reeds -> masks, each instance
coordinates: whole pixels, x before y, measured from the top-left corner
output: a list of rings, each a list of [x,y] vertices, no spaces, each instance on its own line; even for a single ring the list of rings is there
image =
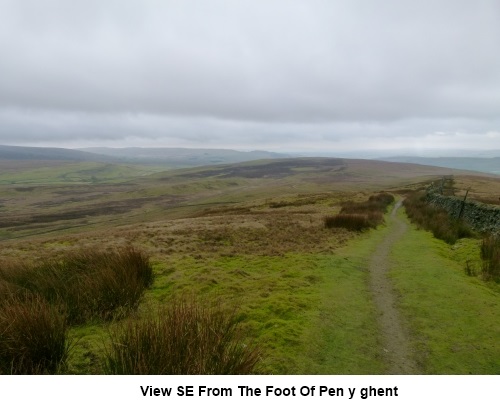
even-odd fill
[[[43,297],[35,294],[26,293],[13,295],[3,301],[0,307],[0,374],[54,374],[64,365],[68,355],[70,346],[67,336],[68,325],[64,311],[57,307],[48,303]]]
[[[111,344],[107,352],[104,368],[106,373],[113,374],[248,374],[256,371],[260,354],[258,349],[245,343],[241,333],[235,311],[225,310],[219,305],[210,305],[191,299],[177,299],[169,305],[153,311],[141,319],[128,321],[118,325],[111,335]]]
[[[0,268],[0,373],[15,374],[51,374],[57,372],[64,366],[69,350],[67,331],[69,325],[84,323],[91,320],[107,320],[119,318],[136,307],[143,292],[153,282],[153,272],[147,255],[130,247],[109,252],[89,251],[76,253],[57,261],[53,260],[43,261],[31,265],[19,263],[1,263]]]
[[[119,313],[136,307],[143,292],[153,282],[153,271],[148,259],[144,253],[133,248],[129,247],[124,249],[107,252],[93,251],[82,251],[69,255],[61,260],[49,260],[33,265],[17,265],[0,272],[0,278],[21,289],[40,295],[49,302],[65,308],[69,323],[74,324],[82,323],[95,318],[106,320],[118,315]]]

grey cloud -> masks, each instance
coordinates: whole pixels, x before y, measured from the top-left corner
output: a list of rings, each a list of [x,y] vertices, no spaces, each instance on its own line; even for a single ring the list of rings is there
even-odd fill
[[[500,101],[500,5],[496,0],[422,1],[279,1],[184,1],[0,0],[0,141],[7,142],[15,133],[18,139],[52,139],[113,140],[122,137],[144,137],[148,139],[172,139],[189,144],[200,142],[243,144],[266,142],[281,143],[285,140],[314,139],[330,141],[351,136],[412,136],[439,131],[456,132],[464,120],[489,132],[496,130]]]
[[[388,122],[355,122],[349,121],[314,123],[292,123],[231,120],[203,117],[170,116],[146,114],[104,114],[72,113],[55,111],[47,112],[32,111],[28,114],[24,111],[9,110],[0,113],[1,141],[10,144],[44,144],[52,146],[61,146],[61,141],[70,146],[90,146],[98,144],[121,147],[126,145],[137,146],[204,147],[246,149],[263,149],[287,151],[313,150],[321,152],[331,150],[384,147],[389,149],[415,143],[427,142],[427,147],[440,148],[460,148],[459,141],[473,148],[489,148],[492,143],[500,144],[500,118],[488,123],[479,120],[457,119],[410,119]]]

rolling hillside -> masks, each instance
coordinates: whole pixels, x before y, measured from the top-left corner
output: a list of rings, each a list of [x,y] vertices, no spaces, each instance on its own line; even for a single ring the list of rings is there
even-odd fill
[[[39,165],[49,162],[92,162],[122,164],[149,165],[154,165],[166,168],[178,168],[233,163],[263,159],[272,159],[288,157],[288,155],[264,151],[251,151],[245,152],[227,149],[154,148],[88,148],[79,150],[75,149],[40,147],[28,147],[0,145],[0,162],[4,160],[21,162],[30,161]]]
[[[7,162],[3,162],[5,168],[0,175],[0,239],[73,230],[95,229],[103,226],[147,222],[158,218],[169,219],[192,216],[210,206],[242,204],[255,200],[278,197],[296,196],[302,193],[363,193],[375,190],[411,187],[441,176],[452,174],[459,175],[460,171],[408,164],[361,160],[314,158],[265,160],[227,165],[222,165],[157,172],[157,168],[83,162],[45,168],[30,168],[9,170]]]
[[[8,278],[31,266],[58,266],[80,257],[109,258],[111,253],[137,252],[149,262],[154,279],[134,306],[116,314],[138,320],[158,307],[172,307],[182,295],[195,297],[205,306],[215,298],[236,311],[246,341],[255,342],[263,353],[256,373],[285,374],[358,374],[411,373],[436,374],[498,374],[498,339],[498,285],[463,273],[464,261],[479,267],[479,240],[462,240],[451,247],[409,223],[399,203],[407,191],[425,188],[428,183],[453,174],[454,186],[472,188],[471,193],[491,198],[500,191],[499,176],[480,176],[462,171],[403,163],[327,158],[304,158],[267,160],[134,174],[133,166],[79,161],[19,172],[3,160],[4,174],[0,188],[0,275],[7,275],[3,292],[12,287]],[[103,344],[109,344],[110,332],[122,322],[122,317],[85,320],[68,328],[68,339],[74,342],[62,373],[70,374],[103,374]],[[381,191],[390,192],[399,202],[392,207],[392,215],[381,213],[378,228],[367,231],[325,227],[325,219],[340,213],[344,207],[362,207]],[[400,317],[400,321],[384,321],[380,314]],[[391,298],[388,304],[379,303],[379,299]],[[77,310],[75,319],[86,319]],[[85,286],[84,291],[102,290]]]

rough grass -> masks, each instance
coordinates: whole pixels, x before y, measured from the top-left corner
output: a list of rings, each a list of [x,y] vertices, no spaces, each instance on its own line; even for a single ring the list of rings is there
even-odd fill
[[[245,339],[240,327],[236,311],[224,309],[221,305],[212,306],[199,302],[192,298],[178,298],[171,301],[168,305],[152,311],[139,320],[132,320],[119,324],[112,333],[110,346],[105,357],[105,372],[111,374],[163,374],[200,375],[219,374],[223,375],[234,374],[248,374],[256,372],[260,357],[260,351]]]
[[[388,193],[383,192],[370,196],[366,202],[359,202],[357,203],[349,202],[342,204],[342,208],[341,213],[355,213],[362,212],[360,213],[372,212],[372,211],[376,212],[387,213],[387,207],[394,202],[394,196]]]
[[[243,331],[263,349],[261,372],[272,374],[360,374],[383,373],[382,361],[377,358],[378,348],[376,319],[366,283],[366,261],[371,249],[364,246],[362,254],[354,249],[336,254],[293,252],[278,256],[254,255],[236,255],[220,257],[172,257],[169,265],[157,266],[158,275],[152,289],[145,295],[150,302],[169,302],[169,297],[180,292],[190,292],[198,296],[210,296],[214,294],[222,298],[227,305],[240,307],[239,314]]]
[[[176,256],[169,267],[158,269],[158,276],[152,289],[146,296],[150,302],[170,302],[170,296],[188,293],[200,297],[210,297],[215,295],[224,301],[225,305],[239,308],[239,317],[244,333],[255,341],[264,351],[261,372],[276,374],[297,373],[301,355],[308,346],[308,341],[304,339],[304,334],[311,322],[309,316],[319,301],[318,293],[324,286],[324,275],[328,270],[319,264],[315,255],[297,253],[280,256],[241,255],[197,258]]]
[[[64,367],[70,349],[67,320],[64,311],[57,307],[48,303],[42,296],[27,293],[4,297],[0,305],[0,374],[53,374],[59,371]]]
[[[382,222],[383,218],[382,214],[375,214],[371,213],[367,215],[359,214],[338,214],[334,216],[329,216],[325,218],[325,227],[330,228],[343,228],[348,229],[354,231],[362,231],[370,228],[374,228]]]
[[[147,223],[140,227],[114,228],[105,231],[58,238],[54,237],[31,241],[22,245],[10,243],[5,251],[11,256],[21,256],[32,251],[40,256],[39,262],[45,262],[44,256],[54,257],[57,262],[64,262],[74,249],[89,251],[99,245],[98,251],[115,250],[117,244],[124,244],[130,241],[146,250],[153,259],[155,281],[145,298],[151,307],[160,302],[170,302],[173,293],[188,292],[202,299],[217,293],[228,305],[241,304],[239,316],[243,330],[247,337],[256,340],[265,352],[260,369],[262,373],[301,373],[304,354],[310,344],[304,335],[316,321],[312,316],[316,309],[313,305],[319,304],[321,291],[331,284],[331,266],[326,264],[321,253],[330,253],[353,237],[353,233],[340,229],[333,232],[324,228],[322,221],[323,215],[343,196],[327,194],[318,196],[296,196],[302,203],[276,209],[270,208],[267,198],[245,206],[213,208],[194,218]],[[101,373],[99,342],[108,340],[105,329],[82,322],[73,325],[71,335],[78,339],[68,365],[69,372],[82,373]],[[319,283],[327,275],[328,284]],[[359,370],[369,370],[367,366],[359,366]],[[293,202],[293,196],[287,196],[288,200]],[[139,307],[139,313],[145,312]]]
[[[435,237],[444,241],[449,244],[454,244],[461,238],[473,237],[473,232],[462,220],[458,220],[450,217],[444,209],[433,206],[427,203],[425,197],[425,192],[418,192],[408,196],[403,203],[407,214],[410,219],[421,227],[432,232]]]
[[[287,206],[272,208],[268,197],[250,204],[220,206],[205,210],[193,218],[145,223],[142,227],[124,227],[65,237],[52,237],[21,244],[10,243],[5,251],[12,256],[34,252],[42,258],[49,255],[61,263],[76,249],[105,251],[130,241],[148,251],[155,274],[155,281],[144,297],[145,307],[140,306],[138,314],[147,313],[147,307],[161,303],[168,305],[175,293],[190,293],[203,300],[216,294],[227,305],[240,307],[238,317],[243,333],[263,350],[259,372],[273,374],[343,373],[356,374],[381,373],[382,367],[377,357],[376,328],[370,300],[365,288],[366,275],[350,262],[332,254],[356,234],[341,228],[333,230],[323,227],[324,214],[340,208],[337,204],[353,195],[323,193],[315,195],[286,195]],[[95,324],[82,323],[73,325],[69,335],[77,339],[68,363],[68,372],[82,374],[103,374],[100,344],[109,338],[97,319]],[[311,336],[321,336],[312,347]],[[325,348],[324,352],[312,350],[321,346]],[[347,327],[334,328],[337,322]]]
[[[383,222],[383,216],[387,211],[387,207],[394,202],[394,196],[387,193],[380,193],[375,195],[370,196],[368,200],[364,202],[347,202],[342,204],[342,208],[339,214],[332,216],[328,216],[324,218],[324,224],[326,228],[344,228],[350,230],[359,232],[371,228],[375,228]]]
[[[500,364],[497,360],[500,356],[500,345],[498,339],[500,335],[500,298],[498,289],[489,287],[482,279],[469,277],[463,272],[464,258],[473,255],[479,255],[479,248],[475,241],[468,243],[461,242],[452,247],[443,242],[432,237],[430,233],[411,227],[409,231],[395,246],[392,257],[394,263],[390,275],[400,299],[400,308],[408,324],[422,371],[427,374],[500,374]]]
[[[0,221],[6,229],[0,230],[0,239],[13,240],[41,235],[57,235],[96,230],[101,231],[120,225],[133,225],[140,227],[151,221],[194,217],[208,208],[223,204],[242,203],[259,199],[275,199],[273,205],[283,201],[287,204],[299,194],[329,193],[333,195],[371,191],[392,187],[436,175],[441,169],[392,163],[354,160],[343,160],[341,165],[337,159],[291,159],[287,161],[268,161],[254,162],[242,165],[221,166],[169,171],[130,179],[129,175],[138,172],[130,167],[123,173],[122,167],[85,163],[38,169],[32,167],[31,173],[36,175],[34,180],[29,173],[19,170],[19,161],[12,167],[2,166],[4,185],[0,177]],[[291,204],[304,204],[306,198]],[[149,167],[145,171],[157,169]]]
[[[147,309],[161,303],[168,305],[175,293],[188,291],[194,294],[203,302],[215,293],[229,306],[238,304],[240,309],[237,319],[245,336],[257,343],[263,352],[259,372],[274,374],[375,374],[384,372],[375,314],[367,287],[366,263],[374,247],[386,230],[383,226],[360,235],[342,228],[330,229],[324,227],[323,217],[345,208],[339,203],[348,199],[360,200],[368,190],[404,186],[411,180],[420,182],[435,174],[434,168],[416,178],[415,166],[363,162],[346,162],[346,167],[316,170],[306,167],[282,167],[270,177],[262,178],[263,170],[218,171],[210,178],[210,169],[168,173],[141,179],[140,183],[44,186],[19,184],[0,187],[0,202],[4,221],[16,220],[19,224],[0,231],[0,237],[22,239],[1,242],[3,257],[28,257],[44,263],[43,256],[52,256],[56,262],[64,262],[70,251],[98,247],[101,252],[131,243],[146,251],[154,266],[155,280],[139,306],[136,319],[122,318],[119,322],[125,329],[158,318],[148,316]],[[412,273],[415,279],[398,288],[415,312],[408,312],[408,319],[415,319],[417,332],[421,323],[429,322],[417,339],[429,372],[439,370],[439,357],[444,352],[433,348],[444,345],[454,330],[439,331],[455,320],[452,308],[458,301],[454,296],[449,307],[446,302],[422,295],[414,299],[410,293],[423,294],[434,288],[432,277],[419,284],[420,271],[432,266],[433,255],[426,252],[410,252],[411,244],[407,252],[414,262],[416,257],[425,265]],[[100,344],[108,339],[106,321],[129,312],[107,308],[104,312],[72,326],[70,332],[77,340],[66,369],[68,373],[95,374],[103,373]],[[447,269],[439,272],[434,268],[441,292],[466,294],[454,280],[447,291],[447,278],[454,279]],[[495,349],[483,344],[492,336],[480,327],[472,339],[494,359],[499,357]],[[485,299],[484,303],[467,301],[473,307],[486,312],[494,311],[495,302]],[[82,212],[92,209],[85,218],[56,217],[61,213]],[[10,283],[4,286],[7,295],[26,288]],[[29,223],[34,211],[40,220],[59,219],[52,222]],[[480,319],[498,335],[495,324],[484,317]],[[461,269],[464,278],[485,287],[482,280],[467,277]],[[431,318],[432,311],[441,312],[440,304],[449,311]],[[113,212],[101,210],[111,205],[121,209]],[[423,307],[425,316],[414,313]],[[117,326],[116,343],[121,335]],[[458,336],[467,341],[467,333]],[[360,212],[347,212],[343,214],[356,215]],[[431,365],[431,357],[438,366]],[[368,201],[362,209],[367,211]]]
[[[112,251],[80,251],[70,254],[59,260],[48,260],[33,264],[17,262],[3,262],[0,271],[0,372],[19,374],[48,374],[59,372],[64,368],[69,351],[68,338],[68,325],[82,324],[91,321],[105,321],[118,318],[128,314],[137,307],[145,288],[151,286],[153,279],[152,267],[147,256],[141,251],[129,247]]]
[[[81,251],[70,254],[60,260],[48,260],[33,264],[15,264],[5,265],[0,271],[0,278],[14,288],[36,294],[42,297],[52,304],[64,307],[68,321],[72,324],[85,322],[95,318],[104,319],[109,319],[136,307],[145,288],[151,285],[153,278],[153,274],[149,259],[144,253],[133,248],[129,247],[109,252],[101,251]]]

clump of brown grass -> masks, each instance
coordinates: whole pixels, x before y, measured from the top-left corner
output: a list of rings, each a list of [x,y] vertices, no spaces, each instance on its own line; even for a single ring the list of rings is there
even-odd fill
[[[342,204],[342,208],[340,212],[346,214],[360,213],[364,215],[368,215],[370,213],[382,213],[382,214],[387,212],[387,207],[394,202],[394,196],[390,194],[386,193],[381,193],[370,196],[368,200],[364,202],[358,202],[356,203],[351,201]]]
[[[32,265],[23,264],[7,267],[0,272],[0,277],[13,288],[31,292],[39,295],[51,303],[65,307],[69,323],[81,323],[94,318],[109,319],[123,312],[136,307],[145,288],[149,287],[153,280],[153,270],[148,258],[144,253],[128,246],[127,248],[111,251],[82,251],[68,255],[60,260],[48,260]]]
[[[173,302],[168,306],[149,313],[142,319],[128,321],[117,325],[111,336],[111,342],[105,359],[104,368],[106,373],[113,374],[248,374],[255,372],[260,359],[260,351],[255,347],[247,345],[239,327],[238,319],[234,311],[225,310],[219,305],[213,306],[198,302],[193,299],[181,299]]]
[[[0,267],[0,373],[27,374],[48,374],[57,372],[65,363],[68,353],[67,332],[68,324],[82,323],[94,318],[107,319],[116,317],[137,306],[144,289],[152,284],[153,278],[152,268],[147,255],[130,247],[110,252],[84,251],[69,255],[60,260],[49,260],[30,265],[21,263],[2,263]]]
[[[59,307],[50,304],[42,297],[37,294],[26,293],[4,296],[0,306],[0,374],[54,374],[65,364],[69,351],[70,346],[68,342],[67,331],[68,327],[64,311]]]
[[[370,228],[374,228],[381,222],[380,218],[373,215],[353,214],[337,214],[339,215],[325,217],[324,223],[327,228],[343,228],[348,229],[354,231],[362,231]]]
[[[383,214],[387,211],[387,207],[394,202],[394,198],[391,194],[385,193],[380,193],[375,195],[370,196],[368,200],[364,202],[347,202],[343,204],[340,213],[333,216],[328,216],[324,218],[324,224],[326,228],[343,228],[355,231],[362,231],[371,228],[375,228],[383,222]]]

